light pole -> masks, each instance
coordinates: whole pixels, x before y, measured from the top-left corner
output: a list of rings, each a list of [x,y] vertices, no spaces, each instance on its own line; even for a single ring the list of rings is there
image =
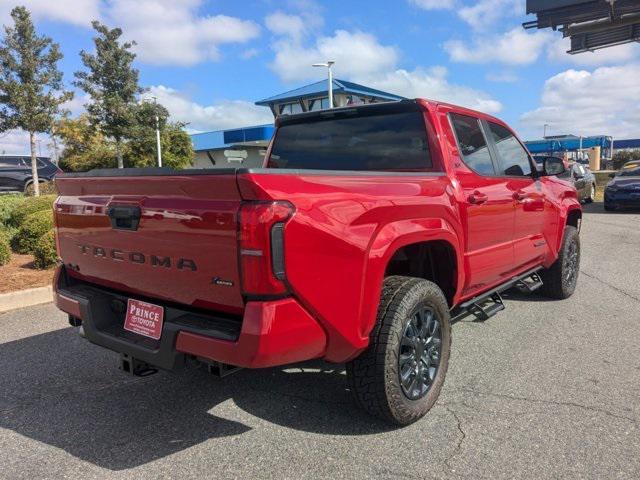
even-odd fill
[[[336,63],[333,61],[328,61],[323,63],[316,63],[311,66],[316,67],[326,67],[328,70],[328,91],[329,109],[332,109],[334,107],[333,100],[333,83],[332,66]]]
[[[154,103],[155,118],[156,126],[156,135],[157,157],[158,167],[162,167],[162,159],[161,144],[160,133],[159,122],[159,118],[157,110],[157,99],[154,95],[153,99]]]

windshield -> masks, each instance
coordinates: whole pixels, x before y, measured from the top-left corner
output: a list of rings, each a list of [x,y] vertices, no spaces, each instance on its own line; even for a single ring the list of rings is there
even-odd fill
[[[371,114],[358,114],[330,118],[314,117],[299,122],[285,123],[278,129],[268,164],[270,168],[318,169],[327,170],[402,171],[419,171],[429,169],[432,165],[422,112],[416,111]]]

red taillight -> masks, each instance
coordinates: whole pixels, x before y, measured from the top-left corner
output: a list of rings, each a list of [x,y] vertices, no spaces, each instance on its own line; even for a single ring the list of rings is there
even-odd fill
[[[281,295],[287,293],[287,287],[285,283],[283,236],[285,222],[294,214],[294,208],[289,202],[248,202],[242,204],[240,211],[240,233],[239,238],[242,287],[244,293],[250,295]]]

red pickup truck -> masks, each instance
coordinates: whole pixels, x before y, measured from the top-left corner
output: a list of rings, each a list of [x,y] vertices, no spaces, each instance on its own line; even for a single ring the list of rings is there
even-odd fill
[[[88,341],[120,353],[120,368],[134,374],[147,374],[159,368],[173,370],[195,361],[222,375],[238,367],[255,368],[283,365],[313,359],[346,363],[349,385],[357,402],[370,413],[404,426],[422,417],[436,401],[445,377],[450,353],[451,324],[465,316],[482,322],[503,308],[500,293],[512,286],[562,300],[574,292],[579,270],[581,209],[575,189],[555,176],[565,171],[561,160],[550,158],[540,171],[511,129],[495,117],[451,105],[421,99],[280,116],[263,168],[190,170],[148,169],[101,170],[58,176],[55,215],[60,263],[55,280],[56,302]]]

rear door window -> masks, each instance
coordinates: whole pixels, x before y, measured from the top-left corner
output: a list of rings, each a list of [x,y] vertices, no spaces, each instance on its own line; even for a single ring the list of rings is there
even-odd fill
[[[10,157],[0,157],[0,168],[7,169],[13,169],[23,167],[25,166],[20,158]]]
[[[470,116],[452,113],[450,117],[455,133],[460,153],[466,165],[476,172],[482,175],[489,176],[495,175],[495,170],[487,144],[478,119],[474,117]]]
[[[508,176],[531,176],[532,172],[531,164],[528,153],[513,134],[509,130],[502,126],[488,121],[489,131],[496,148],[498,164],[500,169],[500,174]]]
[[[354,110],[353,116],[343,115],[327,118],[315,117],[283,124],[278,128],[268,165],[271,168],[372,171],[422,171],[432,169],[432,164],[422,112],[417,110],[369,115],[366,107],[361,111]]]

